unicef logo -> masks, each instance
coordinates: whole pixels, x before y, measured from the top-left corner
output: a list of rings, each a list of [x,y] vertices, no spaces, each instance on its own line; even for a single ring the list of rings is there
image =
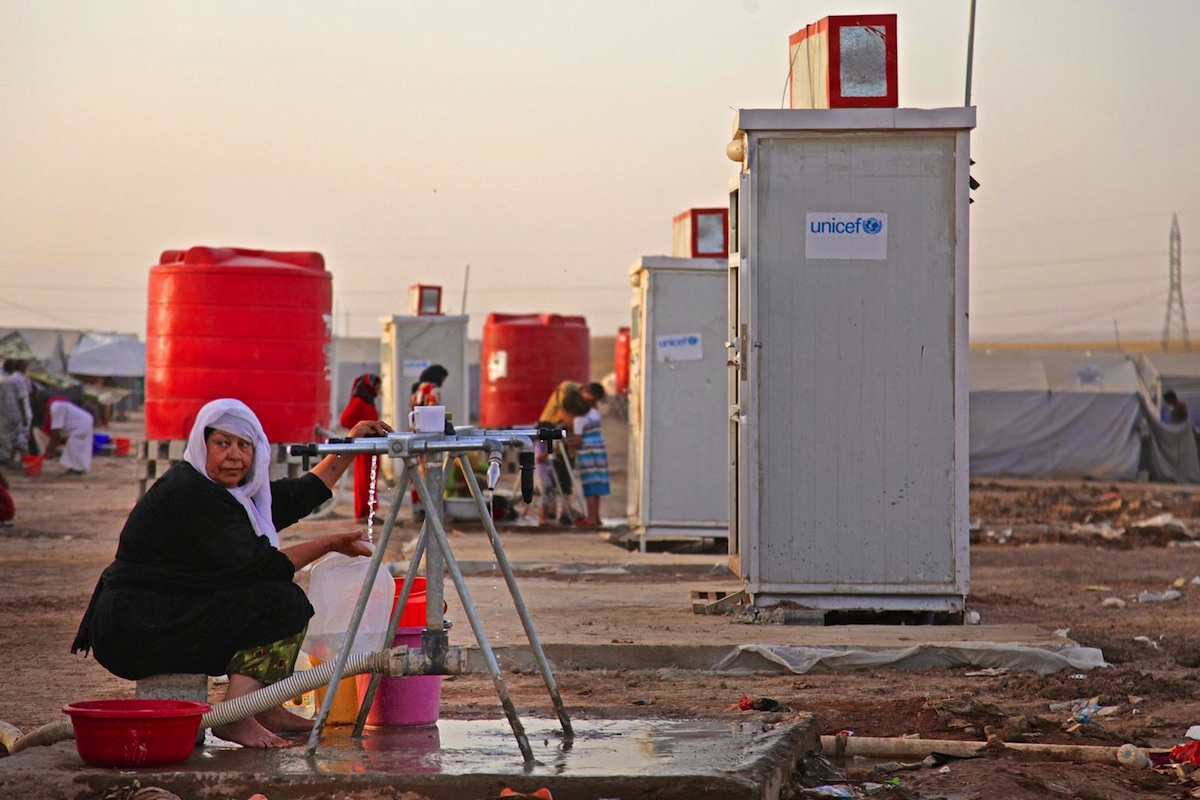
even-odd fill
[[[822,220],[822,215],[809,215],[809,232],[817,235],[830,234],[841,236],[852,236],[863,234],[874,236],[884,232],[886,219],[875,216],[846,218],[840,218],[836,215],[830,215]]]
[[[687,336],[687,345],[694,346],[698,344],[700,340],[698,336],[694,335]]]

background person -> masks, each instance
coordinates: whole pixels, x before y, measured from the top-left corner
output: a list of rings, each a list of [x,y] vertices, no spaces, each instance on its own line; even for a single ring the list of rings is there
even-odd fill
[[[381,388],[380,376],[367,372],[354,380],[351,390],[351,397],[340,418],[340,426],[351,430],[358,422],[379,420],[379,413],[375,404]],[[364,521],[377,510],[377,500],[371,497],[371,479],[372,466],[375,456],[363,453],[355,458],[354,481],[354,514],[357,521]]]
[[[611,493],[609,479],[606,447],[602,436],[602,420],[595,400],[586,398],[583,392],[567,392],[563,400],[564,411],[573,416],[573,431],[579,438],[576,465],[586,505],[586,516],[574,522],[577,526],[599,527],[602,523],[599,511],[600,498]]]
[[[449,374],[447,369],[439,364],[434,364],[425,368],[411,388],[409,405],[413,407],[442,405],[440,397],[440,391]]]
[[[591,408],[605,396],[604,388],[598,383],[581,384],[573,381],[562,381],[555,388],[548,399],[539,418],[539,426],[543,423],[566,430],[567,436],[562,442],[562,449],[566,454],[566,459],[572,459],[580,444],[579,437],[575,436],[573,428],[573,415],[564,410],[563,405],[564,400],[571,392],[580,395]],[[563,496],[562,511],[558,522],[568,525],[574,522],[571,506],[570,496],[575,492],[570,469],[568,464],[554,454],[556,446],[551,442],[549,460],[557,480],[558,488]]]
[[[46,456],[53,456],[62,444],[59,462],[66,470],[66,475],[82,475],[91,470],[93,449],[94,419],[88,411],[63,397],[53,397],[48,400],[47,422],[50,438],[46,448]]]
[[[313,609],[302,589],[292,581],[296,570],[333,551],[354,557],[371,554],[359,531],[326,535],[280,549],[278,531],[298,521],[331,497],[332,488],[353,460],[353,455],[328,455],[303,476],[269,481],[270,447],[257,416],[243,403],[234,399],[215,400],[200,408],[181,461],[169,468],[132,509],[121,532],[114,561],[101,574],[70,651],[89,652],[111,673],[131,681],[162,673],[229,674],[227,701],[244,695],[291,675]],[[278,707],[213,730],[218,737],[252,747],[281,747],[289,745],[278,733],[311,731],[312,722]],[[363,421],[349,431],[352,437],[385,435],[391,429],[380,421]]]
[[[442,405],[440,397],[441,388],[449,374],[447,369],[439,364],[433,364],[422,370],[416,382],[412,384],[409,401],[410,407],[433,406]],[[410,492],[410,497],[413,509],[414,518],[420,520],[423,513],[415,486]],[[424,475],[424,456],[420,456],[419,461],[419,467]]]
[[[40,454],[39,446],[33,434],[33,421],[32,400],[34,392],[33,380],[27,374],[29,364],[27,360],[18,359],[13,362],[12,376],[20,379],[23,386],[21,390],[21,400],[27,422],[26,428],[27,446],[27,454],[36,455]]]
[[[3,370],[0,374],[0,464],[20,466],[25,456],[30,454],[29,446],[32,415],[28,384],[23,372],[24,362],[9,359],[4,361]]]
[[[563,411],[563,401],[567,394],[572,391],[579,392],[592,408],[607,396],[603,387],[599,382],[583,384],[572,381],[562,381],[555,388],[548,399],[539,417],[539,421],[552,423],[559,427],[565,427],[570,434],[572,416]]]
[[[0,524],[8,524],[15,518],[15,504],[10,492],[8,482],[2,472],[0,472]]]
[[[1177,397],[1176,393],[1172,390],[1168,390],[1163,395],[1163,401],[1166,407],[1164,415],[1166,422],[1173,423],[1179,423],[1189,421],[1189,414],[1187,405]]]

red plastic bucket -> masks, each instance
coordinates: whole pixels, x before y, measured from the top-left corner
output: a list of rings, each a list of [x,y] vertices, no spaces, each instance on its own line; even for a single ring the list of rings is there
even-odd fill
[[[182,700],[149,699],[86,701],[67,704],[62,709],[71,719],[79,756],[89,764],[105,767],[132,767],[155,766],[177,763],[187,759],[194,749],[202,716],[212,708],[206,703]]]
[[[131,446],[131,439],[118,437],[113,439],[113,443],[115,444],[115,456],[127,456],[130,454]]]
[[[35,456],[31,455],[23,457],[22,467],[24,476],[32,478],[41,474],[43,463],[43,456]]]
[[[442,675],[398,677],[382,676],[366,720],[367,725],[374,727],[409,727],[435,725],[439,717]],[[420,648],[427,620],[426,577],[414,575],[414,582],[400,619],[396,635],[391,646]],[[371,674],[363,674],[356,677],[360,705],[368,690]],[[393,610],[400,597],[405,576],[396,576]]]
[[[422,576],[414,576],[414,582],[403,612],[399,621],[399,628],[412,627],[419,627],[423,629],[426,623],[426,593],[427,579]],[[400,598],[405,576],[394,576],[394,588],[393,611]]]
[[[365,723],[373,727],[400,726],[408,727],[434,725],[439,719],[442,675],[421,675],[397,678],[386,676],[382,677]],[[392,646],[420,648],[424,626],[399,627]],[[359,674],[356,678],[360,703],[365,696],[372,676],[368,674]]]

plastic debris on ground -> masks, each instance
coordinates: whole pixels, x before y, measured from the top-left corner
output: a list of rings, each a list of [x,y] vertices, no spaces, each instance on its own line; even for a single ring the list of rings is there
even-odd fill
[[[1102,727],[1097,718],[1109,716],[1118,712],[1121,706],[1104,706],[1099,703],[1099,696],[1090,698],[1051,704],[1049,709],[1054,712],[1068,711],[1070,715],[1062,726],[1065,731],[1072,732],[1086,726],[1098,728]]]
[[[538,789],[528,794],[519,792],[507,787],[501,791],[499,797],[514,800],[553,800],[550,790],[544,787]]]
[[[1184,744],[1173,747],[1170,751],[1169,756],[1172,762],[1178,764],[1190,764],[1194,766],[1200,766],[1200,740],[1191,740]]]
[[[873,768],[873,772],[881,774],[888,774],[903,771],[915,771],[920,769],[925,766],[923,762],[884,762],[886,763],[876,764]]]
[[[830,785],[828,784],[804,790],[804,794],[809,797],[828,798],[853,798],[861,796],[854,787],[846,785]]]
[[[772,698],[764,697],[752,699],[744,694],[736,704],[727,707],[726,711],[745,711],[790,712],[791,708],[783,705],[778,701]]]
[[[1160,593],[1156,593],[1148,591],[1142,591],[1137,596],[1138,603],[1151,603],[1168,602],[1177,600],[1183,597],[1182,593],[1176,589],[1172,588]]]
[[[1166,537],[1178,540],[1186,540],[1194,538],[1185,523],[1170,513],[1165,512],[1148,518],[1130,523],[1129,528],[1132,532],[1144,534],[1149,533],[1158,533]]]
[[[180,796],[163,788],[154,786],[147,786],[139,789],[132,794],[128,796],[128,800],[183,800]],[[256,795],[249,800],[251,800],[262,795]]]

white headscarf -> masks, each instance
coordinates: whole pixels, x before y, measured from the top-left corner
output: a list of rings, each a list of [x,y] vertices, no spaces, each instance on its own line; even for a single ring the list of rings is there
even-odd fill
[[[252,410],[239,400],[226,398],[212,401],[203,406],[198,413],[184,453],[184,459],[203,475],[211,480],[207,472],[207,451],[204,432],[206,428],[213,428],[254,443],[254,456],[252,464],[242,485],[227,489],[246,510],[255,532],[267,539],[277,549],[280,541],[271,516],[271,495],[269,475],[270,446],[260,422]]]

